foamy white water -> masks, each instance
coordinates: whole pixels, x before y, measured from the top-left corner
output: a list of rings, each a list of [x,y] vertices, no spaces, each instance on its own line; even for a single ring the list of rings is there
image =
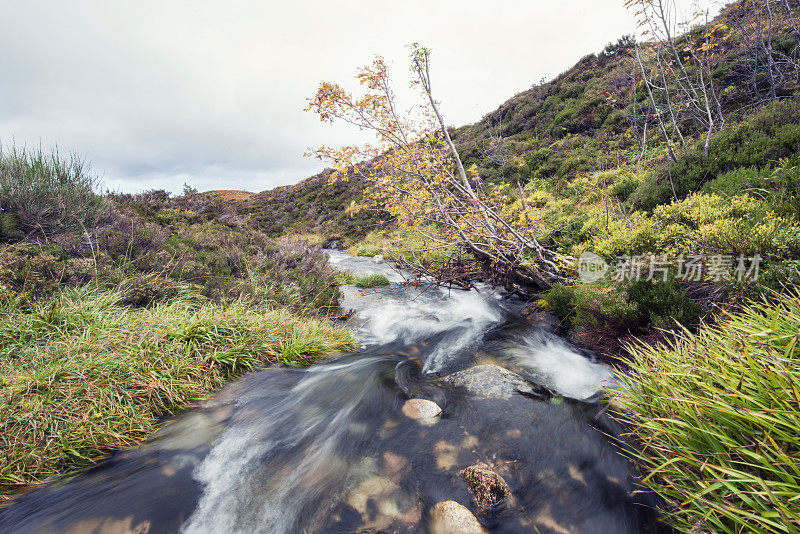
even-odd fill
[[[507,354],[516,364],[530,372],[525,373],[527,377],[565,396],[581,400],[587,400],[598,394],[603,388],[612,386],[616,383],[611,369],[604,365],[593,362],[585,356],[579,353],[559,338],[547,338],[540,334],[532,334],[525,337],[523,342],[507,349]]]

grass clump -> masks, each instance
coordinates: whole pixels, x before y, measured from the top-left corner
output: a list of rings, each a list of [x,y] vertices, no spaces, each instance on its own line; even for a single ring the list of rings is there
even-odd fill
[[[370,288],[389,285],[391,283],[384,274],[376,273],[358,276],[348,271],[338,271],[335,276],[336,285],[354,285],[359,288]]]
[[[341,271],[337,271],[334,276],[334,280],[337,285],[354,285],[356,281],[356,276],[350,271],[343,270]]]
[[[373,231],[368,234],[361,240],[346,251],[353,256],[359,256],[372,257],[381,254],[386,254],[388,248],[391,242],[391,238],[390,234],[384,231]]]
[[[621,376],[620,402],[628,409],[623,417],[632,427],[634,449],[631,453],[645,474],[644,482],[669,502],[668,519],[679,530],[689,532],[797,532],[800,528],[800,415],[800,292],[793,290],[787,294],[753,304],[714,327],[705,328],[694,334],[684,330],[677,339],[663,346],[638,346],[631,350],[634,357],[631,376]]]
[[[387,277],[383,274],[377,273],[370,274],[356,277],[354,285],[359,288],[371,288],[389,285],[389,281]]]
[[[98,179],[92,174],[84,160],[75,155],[63,160],[56,151],[45,155],[41,150],[34,152],[14,148],[4,151],[0,146],[0,237],[7,239],[33,233],[39,233],[49,236],[64,230],[86,228],[93,226],[107,210],[107,202],[93,191],[98,185]]]
[[[112,451],[131,446],[148,437],[161,418],[188,407],[229,379],[262,364],[277,363],[304,365],[331,351],[355,349],[351,335],[323,320],[300,317],[287,310],[241,301],[217,305],[194,291],[183,289],[173,298],[146,308],[130,308],[121,304],[129,294],[86,286],[67,290],[24,311],[5,300],[0,335],[0,494],[10,494],[28,484],[84,466]]]

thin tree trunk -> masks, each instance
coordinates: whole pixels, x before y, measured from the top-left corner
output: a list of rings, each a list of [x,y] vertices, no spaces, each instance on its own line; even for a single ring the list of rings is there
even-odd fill
[[[664,124],[661,118],[655,101],[652,92],[640,55],[638,45],[636,48],[636,58],[645,82],[645,84],[650,102],[656,116],[658,124],[666,141],[669,155],[674,162],[678,162],[676,156],[672,148],[671,141]]]

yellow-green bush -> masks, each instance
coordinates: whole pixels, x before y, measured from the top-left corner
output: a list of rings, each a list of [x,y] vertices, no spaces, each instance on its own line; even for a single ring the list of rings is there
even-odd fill
[[[782,255],[798,250],[800,246],[800,226],[794,219],[778,216],[761,201],[746,195],[727,198],[714,194],[699,193],[691,195],[682,201],[656,207],[651,215],[636,211],[627,218],[617,218],[608,225],[608,230],[596,238],[593,246],[598,254],[608,257],[620,255],[652,253],[673,255],[697,253]]]

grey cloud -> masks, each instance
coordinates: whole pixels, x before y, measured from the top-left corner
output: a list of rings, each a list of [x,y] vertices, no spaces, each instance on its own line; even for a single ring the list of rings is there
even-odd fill
[[[88,1],[0,1],[0,142],[58,147],[85,155],[113,190],[134,191],[155,187],[178,190],[185,181],[203,190],[220,187],[261,190],[299,180],[322,169],[323,163],[301,157],[309,146],[357,141],[363,135],[343,127],[324,127],[301,109],[321,79],[350,81],[356,67],[369,62],[374,53],[384,54],[393,66],[401,97],[414,96],[405,88],[407,42],[421,41],[434,49],[434,85],[450,124],[472,122],[543,76],[552,77],[581,57],[632,29],[631,14],[623,9],[620,0],[579,1],[501,0],[492,4],[475,0],[411,0],[396,2],[307,0],[303,2],[144,0],[129,2]]]

